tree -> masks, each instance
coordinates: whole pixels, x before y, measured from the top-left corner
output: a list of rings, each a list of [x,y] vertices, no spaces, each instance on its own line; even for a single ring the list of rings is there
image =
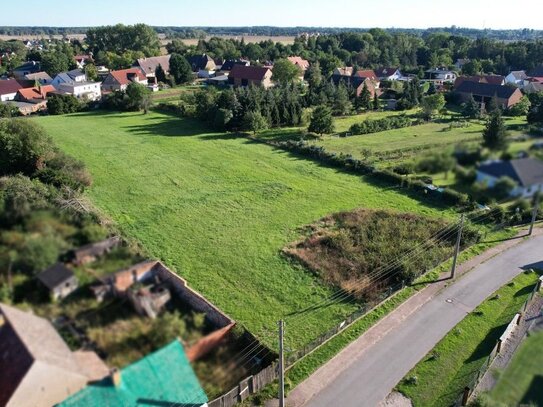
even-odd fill
[[[300,67],[294,64],[287,59],[279,59],[274,63],[273,70],[273,80],[278,83],[289,83],[293,82],[299,78],[302,74]]]
[[[320,65],[317,61],[315,64],[310,65],[306,72],[306,80],[311,90],[312,89],[316,89],[320,87],[322,83],[323,79],[322,73],[321,72]]]
[[[51,138],[46,134],[45,130],[32,121],[20,119],[11,119],[7,120],[0,120],[0,175],[16,174],[19,173],[27,175],[32,175],[38,170],[44,167],[46,160],[54,155]]]
[[[462,109],[462,113],[464,117],[475,119],[475,118],[479,118],[481,115],[481,109],[479,105],[475,100],[472,94],[470,94],[468,101],[463,104]]]
[[[447,152],[439,152],[427,156],[423,158],[417,163],[417,167],[418,171],[425,171],[431,174],[435,174],[440,172],[444,172],[446,180],[448,176],[448,172],[454,168],[456,161],[452,155]]]
[[[0,105],[0,118],[9,118],[19,116],[19,111],[17,107],[12,104],[8,103],[3,103],[1,104]]]
[[[526,95],[524,95],[520,100],[519,102],[512,106],[508,109],[507,113],[512,116],[523,116],[527,115],[530,110],[531,105],[530,101]]]
[[[46,72],[54,78],[58,73],[64,72],[69,70],[72,64],[72,61],[69,56],[61,52],[56,51],[54,52],[50,52],[44,53],[41,63],[41,69]]]
[[[334,130],[334,126],[332,114],[331,110],[326,106],[319,106],[314,109],[312,114],[308,130],[310,132],[316,133],[322,136],[322,134],[331,134]]]
[[[256,111],[248,111],[245,115],[243,121],[243,125],[244,129],[252,131],[254,136],[256,136],[257,132],[264,130],[268,127],[268,123],[266,119],[260,112]]]
[[[89,81],[96,81],[98,78],[98,74],[96,66],[92,63],[86,63],[84,67],[84,71]]]
[[[483,131],[483,141],[482,146],[494,151],[502,151],[506,149],[508,145],[507,134],[504,123],[503,119],[499,111],[492,114],[487,121],[485,128]]]
[[[528,123],[533,124],[537,123],[539,124],[543,123],[543,98],[539,104],[533,104],[533,106],[529,112],[527,116]]]
[[[432,119],[432,117],[444,107],[446,102],[444,97],[442,93],[435,93],[437,94],[430,95],[422,98],[421,105],[424,117],[428,120]]]
[[[155,71],[155,75],[157,82],[166,83],[166,74],[164,70],[160,64],[156,67]]]
[[[160,43],[157,32],[150,26],[143,24],[128,25],[118,24],[114,26],[106,26],[86,29],[86,42],[91,50],[95,55],[100,52],[111,52],[115,54],[120,55],[128,51],[135,51],[140,52],[147,57],[160,55]]]
[[[373,110],[379,110],[380,108],[380,104],[377,93],[378,92],[374,92],[373,103]]]
[[[334,98],[332,103],[333,109],[333,113],[336,115],[341,116],[349,114],[352,110],[352,106],[347,88],[342,81],[335,89],[335,93]]]
[[[3,222],[9,224],[16,224],[28,216],[35,211],[47,208],[49,207],[49,192],[46,186],[37,180],[32,180],[25,176],[19,174],[14,176],[0,178],[0,211]]]
[[[56,115],[67,114],[77,112],[81,109],[81,105],[78,99],[72,95],[68,95],[54,94],[49,97],[47,104],[47,109],[48,113],[52,115]]]
[[[370,110],[372,107],[372,99],[371,94],[368,88],[366,83],[364,83],[363,86],[362,90],[359,96],[356,100],[356,104],[357,108],[363,109],[366,110]]]
[[[501,113],[501,109],[498,100],[496,93],[491,99],[489,103],[487,104],[486,108],[486,112],[491,115],[493,115],[495,113]]]
[[[170,54],[184,54],[187,50],[187,45],[180,39],[173,39],[171,42],[166,45],[167,52]]]
[[[126,106],[126,110],[130,110],[135,111],[144,110],[146,114],[149,105],[150,99],[149,90],[143,85],[135,82],[131,82],[126,89],[126,94],[128,97],[128,101]]]
[[[182,84],[190,82],[193,80],[193,74],[192,69],[185,57],[179,54],[172,54],[170,58],[170,74],[174,79],[176,84]]]
[[[464,64],[462,67],[462,73],[465,75],[476,75],[481,73],[482,71],[482,66],[481,62],[477,59],[472,59]]]
[[[494,185],[492,189],[495,196],[497,200],[502,200],[509,196],[511,192],[518,184],[511,178],[507,176],[501,176],[498,180]]]

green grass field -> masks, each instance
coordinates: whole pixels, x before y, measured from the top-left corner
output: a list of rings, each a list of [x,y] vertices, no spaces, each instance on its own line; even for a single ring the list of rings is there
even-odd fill
[[[525,340],[515,354],[511,362],[506,369],[501,375],[497,384],[490,394],[493,399],[510,406],[515,406],[520,404],[543,406],[543,332],[540,331]]]
[[[279,253],[281,249],[299,236],[298,228],[333,212],[359,207],[380,208],[385,207],[435,216],[452,216],[450,212],[435,209],[397,192],[367,183],[360,178],[295,157],[286,152],[233,135],[206,132],[199,123],[158,113],[143,114],[139,113],[84,113],[75,115],[37,118],[60,147],[68,153],[85,161],[95,181],[87,193],[98,208],[115,221],[125,236],[138,242],[152,256],[160,258],[227,313],[269,344],[275,346],[276,321],[287,314],[321,301],[331,293],[313,275],[291,263]],[[337,304],[308,315],[296,325],[287,328],[287,344],[294,349],[317,336],[353,309],[351,305]]]
[[[452,405],[460,395],[464,387],[469,383],[485,361],[509,322],[518,311],[533,289],[539,276],[536,272],[522,273],[496,292],[499,296],[492,295],[488,298],[453,329],[408,373],[402,382],[398,385],[398,389],[412,400],[414,406],[437,407]],[[409,383],[409,378],[416,377],[416,384]]]

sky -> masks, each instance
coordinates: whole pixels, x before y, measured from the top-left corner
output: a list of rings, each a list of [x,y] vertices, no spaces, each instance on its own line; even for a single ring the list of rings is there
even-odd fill
[[[543,29],[543,2],[539,0],[524,0],[518,3],[500,0],[349,0],[147,0],[26,0],[21,3],[11,0],[0,0],[0,26],[92,26],[122,23],[126,24],[143,23],[158,26],[289,26],[383,28],[399,27],[406,28],[447,27],[454,25],[461,27],[502,29],[515,28]]]

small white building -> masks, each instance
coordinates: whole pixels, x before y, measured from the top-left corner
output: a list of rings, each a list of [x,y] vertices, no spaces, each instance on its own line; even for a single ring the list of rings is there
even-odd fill
[[[88,81],[86,74],[79,69],[76,69],[71,71],[58,74],[53,80],[52,85],[61,93],[70,94],[79,99],[92,100],[98,100],[101,96],[101,82],[96,82]]]
[[[511,71],[505,78],[505,83],[508,84],[514,85],[522,89],[526,84],[528,77],[525,71],[521,70],[517,71]]]
[[[505,161],[501,160],[487,161],[478,167],[476,172],[477,176],[476,181],[485,184],[492,189],[501,177],[508,177],[514,180],[518,185],[509,193],[513,197],[532,197],[540,188],[543,192],[543,161],[533,158],[524,158]]]
[[[385,68],[380,68],[374,71],[378,79],[384,81],[391,81],[402,80],[404,76],[401,72],[399,68],[395,67],[383,67]]]
[[[426,81],[435,82],[436,84],[453,83],[457,80],[457,75],[455,72],[445,68],[436,68],[434,69],[430,69],[426,71]]]

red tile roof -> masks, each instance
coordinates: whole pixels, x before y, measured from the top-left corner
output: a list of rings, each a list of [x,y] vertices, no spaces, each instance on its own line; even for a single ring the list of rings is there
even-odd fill
[[[142,72],[140,68],[131,68],[129,69],[120,70],[114,71],[109,72],[113,77],[119,84],[124,85],[128,84],[132,81],[128,77],[133,75],[137,77],[140,82],[146,79],[146,76]]]
[[[355,74],[354,76],[362,78],[368,78],[375,81],[378,80],[376,73],[372,70],[358,70]]]
[[[0,95],[5,95],[9,94],[16,93],[18,90],[24,88],[14,79],[9,79],[7,80],[0,80]]]
[[[48,93],[54,92],[55,90],[54,86],[50,85],[44,85],[46,86],[27,88],[23,89],[19,89],[18,94],[20,98],[26,100],[45,99]]]
[[[264,67],[252,66],[234,65],[230,73],[229,77],[232,78],[260,81],[264,80],[265,76],[271,69]]]
[[[308,69],[310,64],[309,63],[308,61],[298,56],[292,56],[287,58],[289,61],[295,65],[299,66],[302,70],[304,70]]]

